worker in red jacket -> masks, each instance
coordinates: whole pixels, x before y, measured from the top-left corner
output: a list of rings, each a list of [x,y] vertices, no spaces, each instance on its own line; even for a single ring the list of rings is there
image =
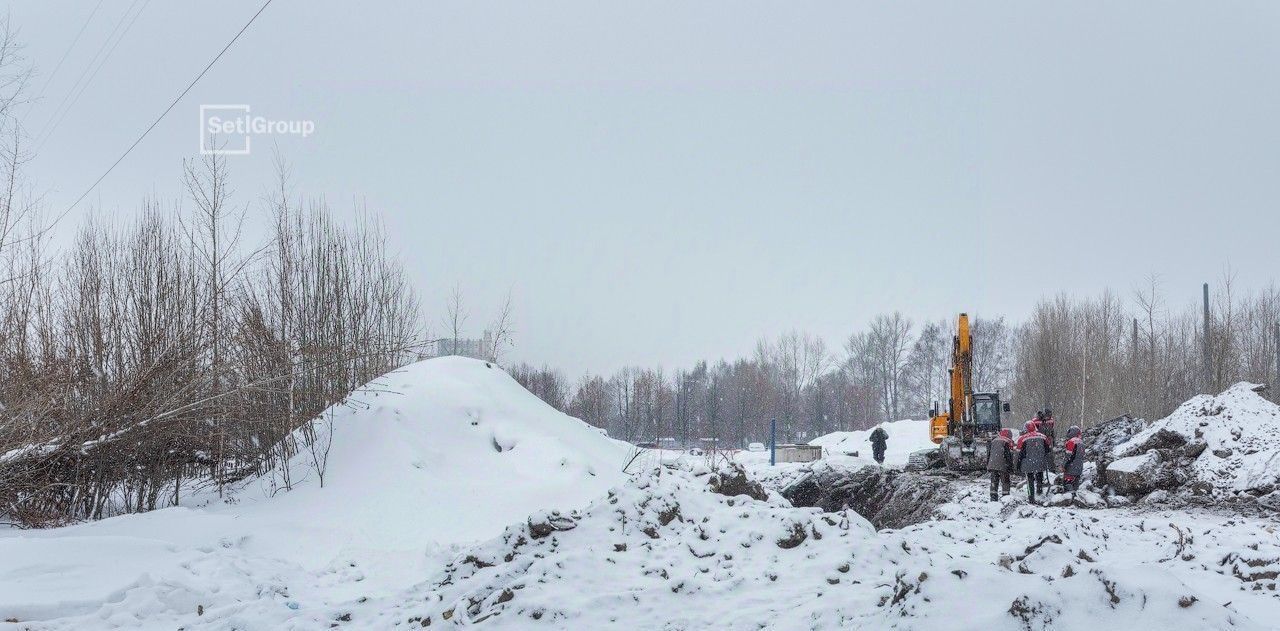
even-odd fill
[[[1085,457],[1080,426],[1071,426],[1066,433],[1067,440],[1064,447],[1066,455],[1063,467],[1064,479],[1064,486],[1074,495],[1078,489],[1080,480],[1082,476]]]
[[[1040,418],[1037,428],[1041,433],[1045,435],[1051,448],[1056,444],[1056,421],[1050,408],[1046,408]]]
[[[1025,430],[1018,438],[1016,445],[1019,457],[1019,471],[1026,475],[1028,486],[1028,498],[1031,503],[1036,503],[1037,492],[1043,492],[1045,483],[1045,473],[1050,467],[1050,455],[1048,443],[1046,437],[1039,432],[1034,421],[1028,421],[1025,425]]]
[[[1027,423],[1027,425],[1032,425],[1035,427],[1036,431],[1040,431],[1040,426],[1044,419],[1044,411],[1039,409]]]

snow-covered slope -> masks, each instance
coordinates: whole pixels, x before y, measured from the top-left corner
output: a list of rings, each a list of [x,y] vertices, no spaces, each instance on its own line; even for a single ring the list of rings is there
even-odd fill
[[[310,476],[306,483],[290,492],[268,496],[261,481],[238,494],[240,513],[258,508],[276,518],[297,519],[315,527],[346,532],[356,540],[381,547],[401,547],[482,539],[498,534],[507,525],[539,509],[581,507],[624,478],[622,468],[630,445],[606,437],[597,429],[550,407],[493,364],[460,357],[445,357],[419,362],[388,374],[334,408],[333,432],[324,488],[319,487],[308,452],[293,459],[294,477]]]
[[[905,465],[911,453],[936,446],[930,439],[928,420],[902,420],[880,424],[888,434],[885,465]],[[851,454],[857,452],[860,458],[870,460],[872,453],[869,437],[873,429],[845,432],[835,432],[813,439],[809,444],[822,446],[825,452],[835,455]]]
[[[137,605],[149,610],[155,620],[224,605],[233,609],[265,597],[282,606],[308,592],[333,597],[324,584],[349,584],[367,595],[411,582],[454,543],[487,539],[538,510],[581,507],[626,479],[621,469],[631,447],[549,407],[495,366],[464,358],[438,358],[414,364],[382,377],[331,410],[332,430],[323,489],[307,451],[291,460],[292,490],[279,490],[280,472],[251,481],[222,499],[207,494],[185,506],[44,531],[0,530],[0,619],[32,620],[93,612],[124,626],[136,625]]]

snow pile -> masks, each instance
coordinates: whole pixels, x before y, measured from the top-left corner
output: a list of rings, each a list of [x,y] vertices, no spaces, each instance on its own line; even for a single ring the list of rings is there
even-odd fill
[[[295,477],[311,476],[302,487],[270,497],[254,488],[238,496],[242,504],[254,499],[276,518],[285,516],[323,528],[345,531],[371,545],[396,547],[468,541],[492,537],[537,509],[581,507],[624,479],[623,469],[630,445],[608,438],[595,427],[561,413],[528,392],[501,369],[486,362],[460,357],[443,357],[415,363],[384,376],[334,408],[333,431],[324,488],[316,484],[310,453],[294,457]]]
[[[1202,521],[1168,515],[1140,519],[1108,511],[1075,512],[1025,506],[1013,499],[989,504],[975,484],[941,509],[949,519],[875,533],[856,513],[790,508],[773,495],[764,501],[718,495],[709,490],[707,471],[653,469],[578,513],[542,514],[488,542],[462,550],[439,574],[403,595],[397,604],[372,607],[354,618],[371,628],[482,624],[488,628],[611,628],[785,629],[850,628],[1081,629],[1169,626],[1173,628],[1258,629],[1280,612],[1272,574],[1253,575],[1252,567],[1271,567],[1280,550],[1275,536],[1242,522]]]
[[[308,450],[290,462],[291,491],[284,488],[280,470],[251,482],[220,499],[212,492],[186,500],[189,505],[62,528],[38,531],[0,530],[0,619],[38,620],[91,614],[98,626],[134,627],[143,618],[161,629],[198,610],[223,621],[254,610],[248,621],[293,613],[286,605],[308,599],[314,607],[355,592],[366,597],[396,591],[416,581],[449,554],[448,545],[487,539],[540,510],[580,508],[626,479],[622,471],[631,447],[549,407],[497,367],[479,361],[450,356],[413,364],[376,380],[325,415],[322,445],[328,445],[323,488]]]
[[[400,614],[407,619],[477,622],[486,620],[518,629],[538,621],[552,628],[647,628],[664,625],[685,628],[741,628],[739,621],[755,619],[771,605],[757,598],[767,592],[774,598],[798,600],[815,595],[809,591],[815,580],[829,586],[839,583],[854,561],[852,551],[874,532],[868,523],[853,512],[825,515],[815,509],[795,510],[775,494],[765,501],[712,492],[712,475],[703,466],[694,471],[656,467],[640,475],[633,483],[616,488],[580,514],[540,516],[521,526],[510,528],[499,538],[463,552],[428,585],[429,596],[406,605]],[[687,616],[684,603],[692,602],[721,602],[724,618],[715,623]],[[825,541],[824,550],[833,556],[820,561],[813,559],[806,541]],[[804,576],[817,565],[826,566],[820,578]]]
[[[1258,395],[1256,385],[1241,382],[1216,395],[1200,395],[1185,402],[1166,418],[1151,424],[1127,441],[1113,448],[1111,455],[1118,459],[1107,465],[1107,480],[1123,494],[1141,494],[1156,489],[1178,489],[1191,496],[1227,498],[1251,498],[1273,493],[1280,484],[1280,407]]]
[[[917,451],[936,447],[930,436],[930,422],[926,420],[902,420],[882,423],[876,427],[883,427],[888,435],[885,460],[886,465],[900,466],[906,464],[910,455]],[[854,455],[870,461],[872,457],[870,435],[875,428],[865,430],[830,433],[812,440],[809,444],[822,446],[827,454]]]

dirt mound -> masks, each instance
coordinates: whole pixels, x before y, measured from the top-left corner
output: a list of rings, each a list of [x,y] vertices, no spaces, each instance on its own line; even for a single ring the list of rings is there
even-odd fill
[[[741,465],[734,463],[727,467],[712,473],[708,480],[708,486],[716,493],[732,497],[740,495],[744,495],[763,502],[768,499],[768,493],[760,482],[750,478],[745,470]]]
[[[1107,465],[1116,458],[1111,454],[1117,446],[1130,440],[1136,435],[1146,429],[1147,425],[1146,421],[1127,415],[1123,415],[1103,422],[1083,430],[1082,439],[1085,446],[1086,461],[1097,463],[1099,473],[1105,472]]]
[[[849,469],[827,465],[814,467],[812,473],[783,490],[782,495],[798,507],[817,507],[828,512],[852,509],[872,523],[877,529],[900,528],[932,519],[936,507],[951,501],[955,492],[945,476],[923,474],[871,466]]]
[[[1248,500],[1260,498],[1270,501],[1280,485],[1280,407],[1259,395],[1260,386],[1241,382],[1215,396],[1202,395],[1190,399],[1167,417],[1151,424],[1099,456],[1099,472],[1115,492],[1132,497],[1144,496],[1157,491],[1168,492],[1155,497],[1197,502]],[[1103,449],[1106,445],[1096,445],[1093,449]]]
[[[556,627],[598,628],[601,624],[585,624],[580,608],[565,606],[570,594],[553,587],[565,581],[576,586],[571,593],[594,594],[602,577],[610,584],[644,584],[645,591],[677,598],[721,597],[723,589],[804,582],[831,587],[849,570],[854,548],[872,534],[872,526],[851,512],[830,515],[796,509],[750,480],[739,467],[714,472],[701,464],[684,467],[659,467],[638,474],[632,483],[617,487],[584,511],[541,513],[509,528],[500,537],[462,552],[424,587],[430,594],[385,613],[424,627],[435,623],[473,624],[496,618],[523,629],[537,621]],[[612,612],[590,608],[589,615],[604,616]],[[815,561],[815,549],[831,558]],[[779,558],[807,561],[780,563]],[[758,491],[764,494],[759,500],[751,496]],[[632,602],[629,596],[617,606]]]

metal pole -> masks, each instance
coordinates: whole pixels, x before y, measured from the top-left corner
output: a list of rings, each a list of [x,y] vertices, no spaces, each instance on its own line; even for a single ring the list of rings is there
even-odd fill
[[[770,457],[770,466],[776,466],[776,426],[777,422],[776,419],[771,419]]]
[[[1277,372],[1275,377],[1276,383],[1272,384],[1273,387],[1280,388],[1280,321],[1274,324],[1274,339],[1276,347],[1276,368]]]
[[[1210,333],[1211,335],[1211,321],[1209,299],[1209,284],[1204,282],[1203,287],[1203,366],[1204,394],[1212,394],[1214,389],[1212,381],[1211,350]]]

